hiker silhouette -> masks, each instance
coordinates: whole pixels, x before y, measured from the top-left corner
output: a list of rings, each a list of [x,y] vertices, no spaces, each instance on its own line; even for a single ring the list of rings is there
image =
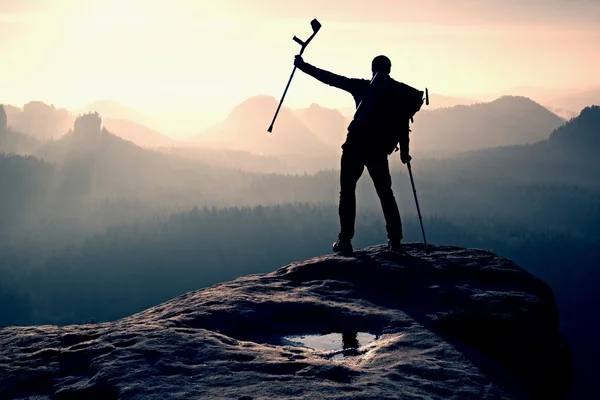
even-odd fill
[[[396,81],[390,77],[391,62],[388,57],[381,55],[374,58],[371,65],[373,77],[371,80],[344,77],[316,67],[306,62],[298,54],[293,64],[300,70],[326,84],[349,92],[353,96],[357,109],[353,119],[349,126],[346,139],[342,146],[339,207],[340,229],[338,239],[332,247],[335,252],[348,253],[353,251],[351,240],[354,235],[356,212],[356,185],[366,167],[372,179],[382,207],[386,223],[388,245],[391,250],[400,250],[401,241],[403,237],[401,220],[397,204],[392,189],[392,182],[389,168],[388,155],[394,152],[399,144],[401,162],[406,163],[412,159],[409,153],[409,121],[414,112],[402,109],[402,97],[408,89],[423,94],[402,83]]]

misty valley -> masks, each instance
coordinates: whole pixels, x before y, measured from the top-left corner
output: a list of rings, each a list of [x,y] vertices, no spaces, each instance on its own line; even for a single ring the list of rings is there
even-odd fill
[[[338,229],[339,155],[349,118],[339,111],[314,105],[298,111],[283,107],[277,131],[268,136],[265,124],[277,100],[262,95],[243,102],[221,123],[186,141],[175,141],[137,121],[106,116],[92,110],[78,115],[35,101],[22,108],[2,106],[0,112],[0,326],[54,324],[93,324],[125,317],[195,289],[251,274],[270,272],[296,260],[330,252]],[[598,302],[600,243],[600,106],[587,107],[568,122],[528,98],[507,96],[491,102],[426,110],[416,118],[411,135],[414,172],[430,243],[487,249],[513,260],[549,284],[557,297],[562,331],[571,347],[579,375],[592,377],[589,365],[600,356],[596,339],[600,332],[600,318],[594,309]],[[371,180],[362,178],[357,189],[358,215],[354,245],[358,248],[385,242],[383,215]],[[391,157],[393,188],[400,208],[406,241],[417,242],[422,239],[407,171],[395,152]]]

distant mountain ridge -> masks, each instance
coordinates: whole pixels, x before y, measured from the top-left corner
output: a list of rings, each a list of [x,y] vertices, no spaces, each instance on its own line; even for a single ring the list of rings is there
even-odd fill
[[[469,176],[484,182],[490,179],[501,179],[529,182],[533,181],[548,183],[554,185],[560,184],[577,185],[587,187],[600,188],[600,182],[597,175],[600,170],[600,158],[598,154],[600,150],[600,106],[586,107],[579,116],[567,122],[556,129],[550,134],[548,139],[529,144],[500,147],[465,152],[446,162],[444,168],[447,173],[451,172],[457,176]]]
[[[21,108],[9,105],[4,106],[6,113],[9,127],[16,131],[26,134],[37,139],[46,139],[57,138],[65,134],[72,126],[73,120],[71,113],[67,110],[63,108],[57,108],[53,105],[48,105],[40,101],[30,101]]]
[[[57,108],[38,101],[26,103],[23,109],[8,105],[4,106],[7,116],[9,126],[15,131],[21,132],[37,139],[58,139],[67,133],[72,127],[77,115],[85,114],[91,112],[98,112],[102,118],[104,126],[114,134],[143,147],[155,147],[173,145],[178,142],[166,136],[159,132],[144,125],[144,120],[148,121],[149,117],[131,108],[114,101],[104,100],[93,103],[86,107],[72,112],[65,109]]]
[[[140,146],[147,147],[156,147],[173,145],[177,144],[177,141],[166,136],[157,131],[133,121],[121,119],[109,118],[103,118],[103,124],[110,132],[126,140],[131,141]]]
[[[505,96],[488,103],[480,103],[467,106],[461,106],[432,110],[424,109],[415,116],[415,122],[412,126],[411,144],[414,151],[447,154],[482,148],[516,145],[536,142],[547,138],[552,131],[562,125],[565,121],[539,104],[525,97],[511,96]]]
[[[230,112],[225,121],[205,131],[197,140],[219,146],[225,146],[230,149],[248,151],[256,154],[281,156],[290,155],[317,156],[327,156],[333,154],[332,150],[309,129],[302,122],[288,107],[282,106],[271,134],[266,131],[279,102],[274,97],[261,95],[252,97],[239,104]]]
[[[504,91],[491,94],[481,94],[474,96],[480,101],[489,101],[502,96],[510,95],[527,97],[549,109],[549,110],[563,118],[568,119],[578,116],[582,109],[588,106],[600,104],[600,86],[592,86],[588,88],[570,89],[550,89],[533,86],[519,86]]]
[[[343,115],[341,111],[337,109],[324,107],[314,103],[307,108],[294,110],[294,112],[301,121],[324,142],[332,148],[338,151],[343,143],[345,139],[347,127],[351,119]]]
[[[504,96],[491,102],[447,107],[439,106],[447,102],[472,102],[473,100],[431,94],[432,105],[419,112],[412,127],[411,142],[412,151],[420,155],[451,155],[459,152],[491,147],[531,143],[546,139],[552,131],[561,126],[565,121],[539,103],[522,96]],[[208,129],[191,141],[235,151],[244,151],[259,155],[272,156],[300,155],[310,157],[330,157],[339,153],[346,136],[347,127],[351,119],[340,110],[324,107],[314,103],[303,109],[292,110],[284,105],[271,135],[265,131],[277,106],[277,99],[270,96],[254,96],[239,104],[231,111],[224,121]],[[124,104],[109,100],[100,100],[75,112],[96,111],[102,116],[104,124],[110,132],[144,147],[159,147],[184,145],[149,127],[144,123],[152,118]],[[40,102],[30,102],[30,110],[38,108],[48,121],[62,121],[55,128],[38,131],[37,126],[48,126],[44,121],[23,121],[23,111],[17,107],[5,106],[9,124],[25,127],[15,130],[41,138],[51,136],[56,138],[65,133],[72,124],[74,116],[64,119],[66,110],[54,108],[50,114],[44,110],[53,108]],[[585,93],[583,103],[594,100],[597,92],[593,90]],[[541,93],[555,92],[537,90]]]

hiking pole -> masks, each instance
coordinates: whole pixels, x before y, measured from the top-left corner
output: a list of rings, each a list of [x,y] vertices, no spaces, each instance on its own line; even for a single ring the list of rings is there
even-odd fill
[[[301,45],[301,49],[298,55],[301,56],[308,45],[321,28],[321,24],[316,20],[318,19],[314,19],[310,22],[313,31],[312,35],[305,41],[300,40],[298,37],[294,36],[293,39],[296,42]],[[267,130],[270,134],[272,132],[273,126],[277,117],[285,97],[294,75],[297,68],[295,65],[288,81],[281,99],[277,108],[271,124]]]
[[[421,213],[418,200],[417,193],[413,177],[410,161],[408,161],[407,164],[408,169],[411,182],[415,199],[416,205],[417,210],[419,219],[424,242],[426,249],[428,245],[425,234]]]

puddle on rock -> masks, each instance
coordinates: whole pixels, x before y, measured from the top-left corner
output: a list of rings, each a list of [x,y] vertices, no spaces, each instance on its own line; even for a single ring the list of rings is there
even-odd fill
[[[355,356],[359,354],[358,349],[369,344],[378,339],[378,336],[364,332],[356,333],[339,333],[304,335],[287,336],[283,338],[283,344],[287,345],[305,347],[330,353],[333,359],[349,356]]]

